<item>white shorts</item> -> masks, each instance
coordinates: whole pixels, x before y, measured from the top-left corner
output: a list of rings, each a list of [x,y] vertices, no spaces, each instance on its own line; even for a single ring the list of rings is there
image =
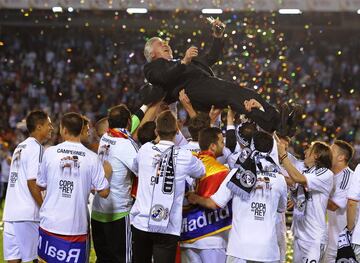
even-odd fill
[[[39,222],[23,221],[19,222],[4,222],[3,242],[4,256],[4,260],[15,260],[20,259],[24,262],[32,261],[37,259],[37,251],[39,232]]]
[[[256,261],[252,261],[238,258],[231,256],[227,256],[226,263],[263,263],[265,262]],[[281,261],[268,261],[265,263],[278,263]]]
[[[325,244],[317,243],[313,242],[309,242],[294,238],[294,252],[293,263],[320,263],[325,251]]]
[[[226,256],[225,249],[205,249],[185,248],[181,248],[181,263],[225,263],[226,259]]]

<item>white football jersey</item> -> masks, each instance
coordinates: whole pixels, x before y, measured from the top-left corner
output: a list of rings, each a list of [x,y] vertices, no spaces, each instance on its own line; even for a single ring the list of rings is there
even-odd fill
[[[130,215],[131,224],[138,229],[144,231],[148,232],[149,228],[148,226],[154,187],[151,183],[157,172],[155,164],[153,165],[158,155],[174,145],[174,143],[170,141],[161,140],[157,145],[150,142],[143,145],[138,152],[135,164],[135,171],[138,175],[138,190],[136,200],[131,210]],[[205,168],[201,161],[194,156],[189,150],[179,149],[176,160],[174,189],[175,189],[173,205],[169,217],[176,220],[170,220],[169,224],[167,228],[166,234],[180,235],[182,220],[182,207],[185,189],[185,177],[190,176],[196,178],[202,177],[205,173]]]
[[[337,243],[340,232],[343,231],[347,224],[346,210],[347,200],[347,196],[348,190],[350,186],[350,182],[353,171],[348,167],[347,167],[334,176],[334,185],[332,190],[330,194],[330,200],[336,204],[339,208],[335,211],[327,210],[328,216],[328,245],[327,250],[337,251]]]
[[[360,200],[360,164],[358,164],[352,176],[351,183],[348,192],[348,199],[350,199],[359,202]],[[352,243],[355,244],[360,245],[360,220],[357,220],[356,223],[352,236]],[[360,209],[359,204],[357,210],[357,215],[359,215]]]
[[[27,180],[33,180],[37,178],[40,163],[42,159],[44,148],[35,138],[29,137],[17,146],[14,152],[10,168],[9,180],[5,202],[5,204],[3,220],[8,222],[15,221],[39,221],[39,208],[31,194],[27,184]]]
[[[110,194],[106,199],[102,198],[96,193],[93,204],[93,211],[109,214],[125,212],[129,212],[133,204],[133,200],[131,196],[131,192],[133,176],[132,171],[134,164],[133,164],[137,154],[137,146],[132,144],[131,140],[123,138],[118,138],[110,136],[106,133],[101,138],[98,152],[99,156],[110,163],[112,167],[112,175],[110,179]]]
[[[100,191],[109,187],[107,179],[105,178],[103,166],[98,156],[80,143],[66,141],[55,146],[50,147],[45,151],[37,180],[37,184],[46,189],[46,194],[45,199],[40,211],[40,227],[50,232],[62,235],[83,235],[88,233],[88,212],[87,208],[88,198],[91,190]]]
[[[232,198],[232,208],[233,214],[232,227],[229,234],[229,239],[227,249],[227,255],[246,260],[265,262],[270,261],[278,261],[280,258],[279,248],[277,242],[276,228],[277,214],[285,211],[287,202],[287,187],[283,175],[276,173],[269,173],[258,175],[258,179],[267,177],[265,182],[258,182],[254,189],[250,194],[250,199],[245,201],[230,191],[227,184],[238,169],[233,169],[228,175],[218,190],[211,198],[219,207],[224,207]]]
[[[304,241],[311,242],[317,241],[323,244],[327,244],[327,232],[325,216],[326,214],[328,200],[333,186],[333,175],[332,171],[326,168],[318,168],[313,167],[304,171],[303,174],[307,180],[307,190],[306,199],[305,218],[302,220],[296,220],[294,217],[293,224],[294,237]]]

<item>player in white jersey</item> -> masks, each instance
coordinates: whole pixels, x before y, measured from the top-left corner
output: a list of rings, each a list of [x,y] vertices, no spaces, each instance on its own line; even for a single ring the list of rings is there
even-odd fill
[[[177,131],[177,125],[175,116],[169,111],[165,111],[160,114],[156,122],[156,131],[160,138],[159,143],[155,144],[151,142],[144,144],[139,151],[135,163],[135,168],[138,174],[139,179],[137,197],[130,213],[130,218],[132,226],[134,263],[138,263],[151,262],[152,255],[156,263],[163,263],[174,262],[175,259],[176,249],[180,234],[182,219],[182,208],[185,186],[185,178],[188,176],[199,178],[205,174],[205,169],[201,161],[192,155],[190,151],[184,150],[174,145],[175,138]]]
[[[332,157],[332,171],[334,174],[334,185],[330,195],[327,208],[328,220],[328,243],[323,261],[323,263],[335,263],[337,252],[337,245],[340,232],[343,231],[347,224],[346,215],[347,193],[350,186],[351,177],[353,172],[348,166],[348,165],[352,158],[354,153],[354,148],[347,142],[341,140],[337,140],[331,145]]]
[[[131,190],[134,176],[133,171],[133,163],[137,154],[138,146],[131,136],[129,130],[131,126],[131,113],[125,105],[118,105],[109,110],[108,117],[109,129],[100,140],[98,152],[100,158],[105,161],[109,162],[112,168],[112,173],[110,183],[110,195],[105,200],[96,194],[94,199],[91,218],[93,240],[98,263],[107,262],[120,262],[127,263],[131,262],[131,230],[129,222],[129,216],[130,210],[133,204],[133,199],[131,195]]]
[[[265,133],[257,132],[254,138],[255,144],[255,149],[254,154],[259,151],[262,159],[257,159],[256,163],[262,163],[256,169],[256,176],[248,171],[244,172],[243,168],[236,168],[232,170],[221,185],[218,191],[209,198],[204,198],[194,194],[189,194],[188,198],[191,203],[198,204],[211,209],[218,207],[224,207],[232,198],[233,219],[227,249],[227,263],[234,263],[261,262],[279,262],[280,256],[276,233],[276,214],[279,212],[284,212],[286,208],[287,188],[284,178],[279,172],[279,168],[270,157],[269,153],[273,145],[273,140],[271,136]],[[238,180],[240,185],[247,185],[248,182],[252,182],[251,190],[248,198],[245,198],[229,187],[229,181]]]
[[[358,204],[360,200],[360,163],[356,167],[354,172],[352,176],[350,187],[348,191],[347,212],[346,211],[347,221],[347,226],[348,230],[352,232],[351,242],[357,261],[360,262],[360,220],[358,220],[358,216],[360,212],[360,208]]]
[[[310,147],[305,153],[305,157],[304,164],[308,169],[302,173],[296,169],[290,160],[286,151],[285,144],[278,139],[278,149],[280,162],[292,180],[299,185],[294,192],[295,205],[293,216],[294,246],[294,263],[307,263],[311,262],[318,263],[322,259],[327,241],[327,237],[326,222],[325,218],[328,199],[333,185],[333,174],[330,169],[332,162],[331,148],[326,144],[318,141],[312,143]]]
[[[46,113],[42,111],[33,111],[26,117],[26,123],[29,134],[28,138],[17,146],[14,152],[10,168],[9,181],[5,202],[4,214],[3,218],[4,222],[4,259],[12,263],[24,261],[31,261],[37,259],[37,247],[39,219],[39,209],[43,201],[39,187],[37,187],[36,182],[39,166],[42,160],[44,150],[42,144],[51,138],[53,127],[50,119]]]
[[[42,189],[47,191],[44,202],[40,210],[40,222],[38,251],[38,255],[40,259],[46,262],[73,262],[81,263],[87,261],[88,219],[87,204],[89,195],[92,190],[96,191],[100,196],[106,198],[110,192],[108,181],[105,176],[104,170],[101,162],[97,155],[80,143],[80,135],[83,125],[83,119],[81,115],[77,113],[67,113],[62,117],[60,127],[60,133],[64,141],[63,143],[50,147],[45,151],[41,165],[39,174],[36,182]]]

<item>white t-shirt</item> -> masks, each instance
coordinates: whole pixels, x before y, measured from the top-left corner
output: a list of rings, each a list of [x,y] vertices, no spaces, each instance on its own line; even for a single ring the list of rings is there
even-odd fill
[[[110,194],[106,199],[102,198],[96,193],[93,204],[93,211],[110,214],[114,213],[127,212],[131,209],[133,202],[131,195],[132,179],[132,171],[134,164],[133,164],[137,154],[137,150],[129,139],[112,137],[105,133],[101,138],[98,152],[100,157],[103,156],[103,160],[108,160],[112,167],[112,175],[110,179]]]
[[[313,167],[303,172],[303,174],[307,180],[307,192],[305,213],[305,217],[302,221],[294,219],[293,224],[294,237],[307,242],[319,242],[323,244],[327,244],[327,233],[325,216],[329,197],[333,184],[333,175],[332,171],[326,168],[318,168]]]
[[[350,182],[353,171],[348,167],[347,167],[334,176],[334,185],[329,198],[332,201],[339,207],[336,211],[327,210],[328,216],[328,249],[335,251],[337,250],[337,245],[338,239],[340,232],[344,229],[347,224],[346,212],[347,198],[347,193],[350,186]]]
[[[349,188],[347,198],[359,202],[360,200],[360,164],[358,164],[352,176],[351,183]],[[352,243],[360,245],[360,219],[359,221],[357,216],[357,219],[355,227],[352,236]],[[357,215],[359,215],[360,209],[359,204],[357,210]]]
[[[39,221],[39,208],[31,194],[27,184],[27,180],[33,180],[37,178],[39,167],[43,154],[43,147],[34,137],[28,137],[27,139],[18,145],[14,152],[10,168],[9,180],[5,202],[5,204],[3,220],[8,222],[17,221]]]
[[[97,155],[79,143],[66,141],[55,146],[50,147],[45,151],[37,180],[37,184],[47,190],[44,202],[40,210],[40,227],[50,232],[62,235],[82,235],[88,233],[88,217],[87,208],[88,198],[91,190],[100,191],[109,187],[108,182],[104,175],[104,170],[101,162]]]
[[[218,190],[211,198],[219,207],[224,207],[233,198],[232,205],[233,214],[232,227],[230,231],[227,249],[227,255],[246,260],[258,261],[262,262],[269,261],[276,261],[280,259],[279,247],[277,243],[276,226],[277,212],[283,213],[286,209],[287,197],[287,188],[285,180],[283,176],[279,174],[273,173],[269,175],[258,175],[258,179],[264,177],[268,177],[270,181],[265,189],[258,189],[251,192],[249,200],[245,201],[230,191],[226,185],[237,169],[233,169],[228,175]]]
[[[142,146],[139,151],[134,166],[138,176],[138,188],[137,197],[130,213],[130,221],[133,226],[140,230],[148,232],[148,225],[154,186],[151,183],[151,179],[156,173],[156,166],[154,164],[155,157],[170,147],[174,145],[174,142],[161,140],[158,144],[147,143]],[[165,234],[180,235],[182,219],[182,209],[185,187],[185,177],[190,176],[196,178],[202,177],[205,173],[205,168],[201,161],[192,155],[190,151],[182,149],[179,149],[176,160],[175,173],[175,185],[174,202],[169,217],[177,220],[170,221]]]

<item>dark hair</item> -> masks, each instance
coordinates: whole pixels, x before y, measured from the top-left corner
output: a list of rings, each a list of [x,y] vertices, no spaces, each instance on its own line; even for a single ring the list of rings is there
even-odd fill
[[[201,151],[205,151],[209,149],[209,148],[212,143],[217,144],[217,143],[219,139],[218,135],[222,133],[220,129],[216,127],[209,127],[200,131],[199,136],[199,143],[200,149]]]
[[[120,104],[109,109],[108,116],[108,117],[109,128],[126,128],[131,117],[131,113],[125,104]]]
[[[83,127],[84,121],[83,117],[79,113],[73,112],[68,113],[64,114],[61,120],[61,125],[62,127],[67,129],[70,134],[74,136],[79,136],[81,133]]]
[[[269,134],[265,132],[260,131],[256,131],[253,135],[253,139],[254,147],[257,151],[261,152],[268,153],[272,150],[274,142],[273,137]]]
[[[100,138],[105,132],[106,134],[106,130],[103,128],[106,126],[108,126],[108,117],[104,117],[102,118],[96,122],[95,127],[96,133]]]
[[[240,126],[239,127],[237,133],[238,131],[238,135],[246,141],[250,142],[252,137],[253,137],[254,133],[257,131],[257,127],[255,123],[251,122],[248,122],[244,123]]]
[[[353,156],[355,151],[353,147],[348,142],[341,140],[335,140],[334,143],[334,145],[338,146],[343,154],[345,155],[345,159],[346,163],[349,163],[351,160]]]
[[[28,132],[31,133],[35,131],[37,125],[43,125],[46,121],[48,118],[48,114],[41,110],[34,110],[36,111],[32,111],[27,115],[26,120],[26,124]]]
[[[156,121],[156,130],[160,138],[160,139],[171,140],[173,139],[177,132],[177,121],[175,117],[171,111],[167,109],[167,111],[162,112],[158,117]]]
[[[82,114],[83,122],[84,120],[83,126],[85,126],[89,124],[90,124],[90,120],[87,116],[83,115]]]
[[[156,127],[156,123],[153,121],[148,121],[141,126],[139,127],[137,135],[138,135],[138,140],[142,145],[148,142],[155,140],[157,136],[156,135],[155,131]]]
[[[203,113],[199,113],[194,117],[189,120],[189,122],[188,129],[191,136],[192,140],[197,141],[198,141],[199,135],[199,133],[201,130],[210,126],[210,118],[208,115],[208,114]]]
[[[329,145],[323,142],[317,141],[316,141],[312,143],[311,148],[310,150],[316,155],[315,158],[315,164],[316,168],[326,168],[331,169],[332,165],[332,153]]]

